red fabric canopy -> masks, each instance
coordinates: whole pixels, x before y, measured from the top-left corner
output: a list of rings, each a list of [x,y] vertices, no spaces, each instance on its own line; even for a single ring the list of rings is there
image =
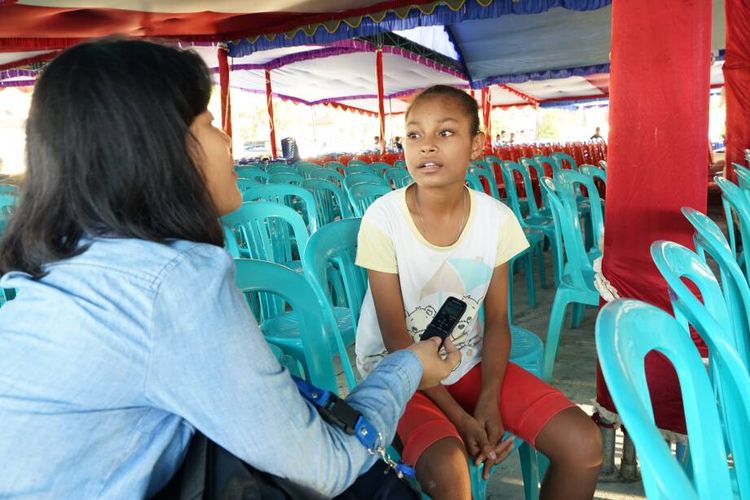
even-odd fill
[[[726,30],[726,45],[725,62],[723,68],[726,87],[726,154],[725,173],[727,177],[734,180],[735,176],[734,169],[730,166],[735,162],[745,165],[744,150],[750,148],[750,5],[747,0],[725,0],[727,25]]]

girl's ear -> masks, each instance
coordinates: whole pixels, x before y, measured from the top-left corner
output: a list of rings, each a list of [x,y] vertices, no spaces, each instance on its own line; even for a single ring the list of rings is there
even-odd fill
[[[484,132],[479,131],[473,138],[472,143],[471,159],[475,160],[482,156],[484,148],[485,136]]]

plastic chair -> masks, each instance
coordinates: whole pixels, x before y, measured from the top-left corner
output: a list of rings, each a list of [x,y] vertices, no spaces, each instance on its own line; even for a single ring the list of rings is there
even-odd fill
[[[387,185],[383,182],[378,184],[373,184],[366,182],[362,182],[354,184],[347,190],[347,194],[356,217],[362,217],[369,206],[379,197],[391,192],[391,187]]]
[[[551,379],[563,321],[568,304],[597,306],[599,302],[599,293],[594,287],[594,271],[585,250],[575,201],[569,193],[564,191],[557,193],[556,186],[547,176],[542,181],[542,189],[546,190],[552,213],[557,235],[553,255],[557,268],[561,270],[561,277],[553,300],[548,327],[545,348],[543,379],[550,381]],[[572,326],[580,323],[583,312],[582,307],[574,307],[571,319]]]
[[[488,194],[498,201],[505,202],[500,196],[498,187],[493,175],[492,175],[488,169],[479,167],[469,167],[468,171],[476,176],[480,182],[481,189],[476,189],[485,192],[484,183],[486,183],[490,191]]]
[[[392,188],[399,189],[405,187],[413,181],[413,180],[408,170],[400,168],[390,168],[384,172],[383,176],[386,181],[394,187]]]
[[[405,161],[403,160],[396,160],[393,164],[393,166],[397,168],[401,168],[406,169],[407,167],[407,165]]]
[[[572,170],[561,170],[554,174],[555,187],[559,190],[564,190],[568,192],[571,197],[575,197],[580,190],[579,186],[586,188],[586,197],[582,203],[577,203],[577,208],[580,214],[581,205],[585,202],[587,218],[585,217],[587,224],[585,232],[589,244],[586,246],[590,260],[592,260],[602,255],[602,249],[600,245],[603,243],[604,225],[604,217],[602,209],[602,202],[595,184],[593,178],[580,172]]]
[[[556,229],[552,217],[546,216],[539,213],[533,194],[532,184],[528,171],[518,163],[504,160],[500,166],[506,190],[507,199],[510,207],[518,219],[522,227],[541,232],[547,239],[553,254],[557,243]],[[518,173],[522,178],[528,206],[528,216],[523,216],[516,188],[514,173]],[[553,276],[555,284],[559,283],[561,270],[557,267],[557,262],[553,259]],[[540,266],[542,288],[546,286],[546,281],[543,275],[543,267]]]
[[[306,180],[312,178],[311,173],[320,170],[326,171],[322,167],[316,164],[309,163],[303,162],[299,162],[294,165],[298,174],[303,176]]]
[[[552,152],[549,156],[557,166],[557,168],[561,170],[566,168],[565,165],[567,162],[569,169],[573,170],[577,170],[577,163],[575,159],[570,155],[566,153],[562,152]]]
[[[750,288],[739,266],[733,256],[729,244],[718,226],[707,216],[692,208],[683,207],[682,212],[695,229],[694,240],[697,252],[702,258],[707,252],[718,265],[722,292],[734,333],[734,346],[746,366],[750,367],[750,315]]]
[[[271,173],[268,182],[270,184],[289,184],[300,187],[305,178],[301,175],[295,172],[279,172],[279,173]]]
[[[737,176],[738,182],[740,187],[746,190],[750,189],[750,169],[741,165],[737,163],[733,163],[732,165],[734,169]]]
[[[352,173],[348,175],[344,178],[344,188],[347,192],[353,185],[360,183],[365,183],[376,184],[390,187],[382,176],[378,175],[371,171],[366,173]]]
[[[718,395],[720,412],[724,425],[724,430],[735,464],[735,471],[740,490],[746,498],[750,493],[750,443],[745,436],[748,420],[742,405],[750,405],[750,379],[748,375],[747,354],[748,345],[747,330],[736,331],[717,280],[711,271],[698,255],[687,248],[674,242],[658,241],[651,244],[651,254],[657,268],[668,284],[671,302],[677,321],[683,325],[683,330],[687,333],[689,325],[694,327],[709,348],[709,363],[714,387]],[[729,380],[740,375],[734,371],[740,371],[749,382],[744,387],[745,393],[737,393]],[[682,281],[686,279],[693,283],[699,291],[702,302]],[[739,369],[734,365],[726,365],[730,350],[731,356],[738,361]]]
[[[364,161],[357,159],[350,159],[347,164],[347,168],[356,167],[368,167],[368,164]]]
[[[249,179],[262,184],[267,183],[270,176],[267,172],[258,167],[247,166],[249,167],[237,167],[235,170],[237,174],[240,179]]]
[[[330,347],[331,339],[337,337],[338,332],[330,328],[330,318],[326,321],[326,315],[330,312],[320,306],[314,292],[304,277],[278,264],[253,260],[235,259],[236,275],[236,285],[244,294],[264,292],[275,295],[292,309],[287,315],[294,328],[289,331],[287,336],[278,336],[264,321],[260,321],[261,328],[268,342],[279,347],[284,352],[300,362],[306,374],[306,379],[317,386],[338,394],[335,369],[333,362],[333,352]]]
[[[367,289],[367,276],[365,270],[355,265],[359,230],[361,219],[351,218],[334,222],[322,228],[310,238],[303,257],[303,266],[305,274],[323,307],[330,307],[334,312],[344,346],[352,345],[355,339],[356,331],[363,300]],[[353,389],[356,383],[350,362],[342,358],[343,371],[349,388]],[[332,294],[332,289],[337,292],[336,302]]]
[[[593,165],[581,165],[578,170],[581,173],[595,179],[599,179],[603,183],[606,185],[607,177],[606,170],[603,168],[597,167]]]
[[[222,221],[237,242],[237,250],[242,258],[250,258],[278,263],[297,270],[301,270],[301,259],[309,238],[309,234],[302,218],[297,212],[290,208],[281,204],[269,202],[247,202],[242,204],[238,210],[222,217]]]
[[[392,168],[393,168],[390,164],[383,162],[374,162],[369,165],[369,166],[372,172],[373,171],[377,174],[382,176],[386,171]]]
[[[308,179],[303,182],[302,187],[311,192],[315,200],[315,204],[317,212],[318,223],[321,227],[335,221],[335,220],[353,217],[353,213],[348,199],[342,190],[335,184],[326,180],[320,179]]]
[[[378,175],[366,164],[359,164],[351,165],[351,161],[349,166],[346,167],[343,172],[344,176],[347,177],[353,174],[365,174]]]
[[[18,188],[16,185],[10,184],[0,184],[0,194],[14,195],[14,196],[18,194]]]
[[[297,174],[297,170],[293,167],[284,163],[285,164],[269,164],[266,168],[266,170],[270,175],[287,173],[292,174]]]
[[[531,177],[532,171],[535,175],[535,178],[538,184],[543,177],[554,175],[554,169],[550,168],[548,173],[542,164],[533,158],[520,158],[519,163],[525,167],[526,167],[533,185],[534,178]],[[539,214],[547,217],[551,216],[551,212],[548,201],[546,199],[546,193],[539,186],[540,192],[538,200],[542,203],[537,203],[537,209]],[[535,203],[538,201],[535,198]]]
[[[735,184],[728,180],[717,175],[714,179],[722,193],[722,202],[725,214],[730,246],[737,262],[741,264],[746,259],[738,251],[738,243],[735,236],[734,221],[736,216],[739,223],[740,236],[743,246],[750,243],[750,203],[748,200],[748,194]],[[746,279],[750,279],[750,267],[745,263],[745,273]]]
[[[346,167],[343,163],[336,161],[329,161],[324,164],[324,168],[337,171],[343,175],[343,173]]]
[[[344,187],[343,183],[344,179],[344,175],[335,170],[325,168],[310,172],[310,179],[320,179],[328,181],[333,183],[342,190]]]
[[[255,185],[243,192],[243,201],[247,202],[260,200],[277,203],[290,207],[299,213],[303,218],[307,226],[310,233],[316,232],[320,224],[316,207],[316,201],[312,193],[300,186],[284,184],[269,184],[267,185]]]
[[[618,300],[604,305],[596,321],[596,345],[600,365],[618,412],[638,452],[645,492],[648,498],[712,499],[733,497],[732,488],[719,415],[706,371],[695,346],[684,328],[665,312],[655,307],[636,300]],[[694,473],[691,481],[672,453],[654,422],[653,411],[646,377],[644,359],[647,354],[655,349],[669,359],[678,374],[690,443],[688,452]],[[747,392],[750,381],[740,373],[726,382],[738,393]],[[728,355],[725,363],[741,372],[738,358]],[[745,416],[749,398],[745,396]]]

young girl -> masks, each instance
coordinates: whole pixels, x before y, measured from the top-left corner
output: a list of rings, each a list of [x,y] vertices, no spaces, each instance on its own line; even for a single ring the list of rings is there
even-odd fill
[[[36,85],[27,126],[27,172],[19,205],[0,246],[0,287],[17,289],[17,297],[0,308],[0,498],[88,498],[127,499],[151,497],[165,485],[181,463],[196,429],[255,468],[282,477],[327,497],[340,493],[376,460],[355,438],[321,420],[313,406],[302,398],[291,378],[274,357],[234,280],[233,262],[224,249],[219,216],[239,208],[242,198],[237,188],[228,136],[214,126],[207,108],[211,91],[210,73],[197,54],[137,40],[105,40],[78,45],[61,54],[46,67]],[[347,400],[389,441],[403,407],[419,385],[437,384],[460,360],[457,351],[441,362],[436,343],[423,342],[390,357]]]
[[[357,363],[361,373],[369,373],[386,354],[417,341],[448,295],[465,301],[468,307],[450,337],[463,354],[459,367],[439,386],[415,393],[399,423],[398,433],[404,445],[403,459],[416,466],[417,477],[423,489],[434,498],[470,499],[467,459],[485,463],[485,475],[512,450],[511,440],[499,441],[505,429],[529,442],[551,460],[541,491],[542,498],[592,498],[601,461],[601,434],[586,414],[553,388],[509,361],[510,331],[507,314],[508,260],[528,246],[522,229],[509,208],[485,194],[465,188],[465,175],[470,160],[480,156],[484,142],[475,101],[464,92],[447,86],[433,86],[417,96],[407,112],[404,147],[407,167],[415,182],[377,200],[365,213],[360,230],[357,263],[368,269],[369,287],[357,332]],[[484,304],[484,322],[476,320]]]

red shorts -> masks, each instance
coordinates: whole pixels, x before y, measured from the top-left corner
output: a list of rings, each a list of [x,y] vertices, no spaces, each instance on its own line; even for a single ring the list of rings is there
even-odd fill
[[[505,429],[533,445],[538,434],[551,418],[560,412],[575,405],[559,391],[527,371],[512,363],[508,363],[499,396],[500,412]],[[448,437],[453,437],[462,440],[455,426],[433,401],[418,390],[407,404],[405,411],[398,424],[397,432],[404,446],[402,457],[405,463],[414,465],[424,450],[439,440]],[[481,386],[481,362],[463,376],[460,380],[451,385],[444,386],[463,409],[472,414],[479,397]]]

